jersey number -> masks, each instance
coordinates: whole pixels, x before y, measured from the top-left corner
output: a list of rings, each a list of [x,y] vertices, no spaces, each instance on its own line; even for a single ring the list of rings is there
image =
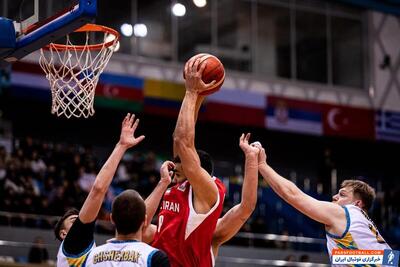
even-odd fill
[[[158,227],[157,232],[160,232],[161,227],[163,223],[164,216],[162,215],[160,215],[159,218]]]

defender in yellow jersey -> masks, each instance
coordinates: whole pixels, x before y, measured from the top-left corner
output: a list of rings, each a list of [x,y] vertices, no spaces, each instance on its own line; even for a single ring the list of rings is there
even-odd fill
[[[379,233],[377,228],[367,214],[372,205],[375,195],[374,189],[364,182],[359,180],[346,180],[342,183],[341,188],[337,194],[333,196],[332,202],[322,201],[316,199],[302,192],[295,184],[276,173],[267,163],[267,157],[264,149],[260,144],[260,150],[258,161],[258,167],[261,174],[274,191],[289,204],[307,216],[314,220],[324,224],[327,235],[327,246],[330,256],[333,248],[346,249],[369,249],[376,250],[391,249]]]
[[[90,191],[80,211],[74,209],[68,210],[57,223],[54,230],[56,238],[62,242],[57,255],[57,266],[61,267],[74,266],[81,266],[84,262],[88,253],[95,247],[94,238],[94,224],[104,199],[118,166],[118,165],[124,154],[128,149],[137,145],[144,139],[144,135],[135,138],[134,134],[140,120],[135,120],[135,115],[128,113],[122,122],[120,138],[112,153],[98,174]]]

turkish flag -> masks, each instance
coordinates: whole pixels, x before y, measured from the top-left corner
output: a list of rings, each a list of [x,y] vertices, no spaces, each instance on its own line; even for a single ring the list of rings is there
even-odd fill
[[[371,140],[375,138],[375,114],[373,110],[358,108],[348,107],[333,105],[324,104],[323,107],[324,118],[323,123],[323,129],[324,135],[333,136],[339,136],[355,138],[360,138],[371,139]]]

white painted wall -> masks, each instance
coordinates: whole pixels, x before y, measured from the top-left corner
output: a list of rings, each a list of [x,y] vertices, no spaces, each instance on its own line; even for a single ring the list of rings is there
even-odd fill
[[[305,100],[335,104],[339,104],[347,106],[400,111],[400,18],[376,12],[370,12],[368,16],[369,32],[369,65],[370,85],[368,90],[325,85],[317,83],[296,81],[262,76],[257,76],[247,73],[243,73],[227,70],[226,79],[222,90],[247,90],[272,95],[282,96]],[[107,67],[106,72],[178,82],[183,83],[182,72],[183,64],[165,63],[144,58],[137,58],[126,55],[116,54],[112,58]],[[385,53],[391,57],[391,67],[384,70],[378,68]],[[25,60],[29,61],[38,62],[39,53],[35,52],[28,56]]]
[[[376,108],[396,111],[400,111],[400,18],[398,17],[377,12],[371,12],[369,17],[370,23],[370,34],[371,56],[371,69],[373,78],[372,89],[374,93],[373,103]],[[391,58],[391,65],[383,70],[380,66],[386,53]]]

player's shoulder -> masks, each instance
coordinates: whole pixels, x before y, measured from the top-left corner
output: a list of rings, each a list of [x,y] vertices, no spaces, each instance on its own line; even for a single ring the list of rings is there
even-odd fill
[[[149,262],[150,260],[150,265],[154,267],[169,267],[170,265],[170,263],[167,254],[160,250],[156,249],[150,256]]]
[[[350,215],[354,216],[355,215],[359,216],[363,216],[367,215],[366,212],[357,206],[353,204],[349,204],[341,206],[344,210],[346,214],[346,216],[350,216]]]
[[[92,254],[105,249],[107,247],[108,243],[103,244],[92,248],[92,251],[91,249],[90,254]]]
[[[212,177],[212,178],[216,184],[219,190],[225,192],[226,188],[225,190],[225,185],[221,179],[217,177],[213,176]]]
[[[86,249],[80,253],[78,254],[70,254],[65,251],[61,246],[59,253],[57,256],[57,266],[62,266],[60,267],[67,266],[73,266],[78,267],[85,266],[87,259],[96,248],[96,245],[94,241],[93,241],[91,245]]]

